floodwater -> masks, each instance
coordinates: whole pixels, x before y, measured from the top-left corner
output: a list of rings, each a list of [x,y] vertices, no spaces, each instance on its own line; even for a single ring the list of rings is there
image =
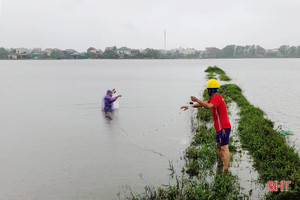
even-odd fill
[[[0,121],[0,157],[1,163],[0,178],[0,197],[4,199],[91,199],[117,199],[117,193],[124,191],[124,186],[129,185],[134,192],[141,192],[146,184],[155,185],[170,183],[168,167],[171,160],[178,170],[182,164],[180,157],[188,144],[191,133],[191,121],[192,111],[184,112],[179,110],[180,105],[186,105],[191,95],[201,96],[206,83],[204,71],[208,65],[217,65],[225,70],[235,84],[240,85],[249,101],[264,110],[269,118],[285,129],[295,132],[295,136],[289,136],[291,143],[295,142],[298,149],[300,145],[299,127],[300,111],[300,91],[299,87],[300,59],[252,59],[228,60],[93,60],[71,61],[0,61],[0,90],[1,98]],[[115,88],[123,97],[119,99],[120,109],[110,116],[105,116],[101,111],[101,102],[106,90]]]

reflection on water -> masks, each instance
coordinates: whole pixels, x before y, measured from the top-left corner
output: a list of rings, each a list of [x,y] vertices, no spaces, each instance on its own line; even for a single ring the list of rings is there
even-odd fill
[[[111,124],[111,122],[114,118],[114,111],[110,112],[106,112],[102,111],[102,114],[105,119],[105,121],[107,124]]]
[[[262,183],[258,182],[259,175],[253,166],[253,160],[246,149],[242,149],[242,147],[238,135],[238,129],[239,113],[238,115],[239,110],[237,105],[234,101],[228,105],[230,112],[229,117],[232,128],[232,132],[231,137],[233,138],[234,144],[237,150],[236,152],[231,154],[232,157],[229,170],[233,174],[238,176],[240,185],[242,187],[243,193],[247,194],[251,194],[249,199],[263,199],[264,195],[266,191],[266,187]]]

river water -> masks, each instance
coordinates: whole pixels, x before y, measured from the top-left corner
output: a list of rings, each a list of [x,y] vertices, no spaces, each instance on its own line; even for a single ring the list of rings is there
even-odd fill
[[[116,199],[118,192],[122,192],[127,184],[135,192],[141,192],[145,185],[159,185],[169,183],[169,160],[178,168],[182,165],[180,158],[189,141],[191,134],[191,121],[192,111],[183,112],[179,110],[179,106],[187,104],[191,95],[200,96],[206,84],[204,69],[209,65],[217,65],[225,70],[235,84],[240,85],[249,101],[264,110],[269,118],[285,129],[295,132],[295,136],[289,136],[291,144],[295,144],[298,149],[300,145],[299,126],[300,112],[300,91],[299,87],[300,59],[249,59],[219,60],[99,60],[53,61],[0,61],[0,86],[1,98],[0,121],[0,157],[1,163],[0,178],[0,198],[5,199]],[[115,88],[123,97],[119,99],[120,108],[111,116],[104,116],[101,111],[101,102],[106,90]]]

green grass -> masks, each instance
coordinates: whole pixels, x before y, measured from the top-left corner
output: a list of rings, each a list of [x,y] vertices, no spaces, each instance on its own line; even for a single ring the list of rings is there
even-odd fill
[[[207,75],[207,79],[214,79],[212,78],[216,79],[216,75],[219,75],[219,79],[222,81],[229,81],[231,80],[222,69],[221,69],[216,66],[210,66],[204,71],[208,73]]]
[[[214,67],[210,66],[204,71],[208,73],[224,74],[226,73],[220,68],[216,66],[212,66]]]
[[[216,79],[216,74],[214,73],[209,73],[206,75],[207,79]]]

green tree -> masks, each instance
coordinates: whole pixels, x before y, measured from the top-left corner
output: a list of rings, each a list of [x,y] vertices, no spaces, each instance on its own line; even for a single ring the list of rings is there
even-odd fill
[[[240,58],[244,56],[244,52],[245,48],[244,46],[236,46],[233,56],[233,57],[238,58]]]
[[[145,51],[145,57],[150,58],[156,59],[161,58],[161,55],[159,51],[153,49],[147,48]]]
[[[248,56],[252,58],[255,57],[256,57],[256,46],[255,45],[251,45],[251,46],[248,51]]]
[[[293,46],[292,46],[290,47],[289,48],[287,52],[287,57],[297,57],[296,51],[297,53],[297,47]]]
[[[62,51],[54,50],[51,52],[50,58],[53,59],[58,59],[62,57],[63,55]]]
[[[206,58],[217,58],[221,57],[221,50],[215,47],[209,47],[208,49],[207,47],[203,54],[203,57]]]
[[[300,58],[300,46],[297,46],[295,54],[295,57]]]
[[[103,58],[111,59],[115,59],[118,58],[118,55],[116,51],[118,50],[116,49],[118,48],[114,47],[113,48],[108,50],[106,49],[102,55]]]
[[[265,55],[265,51],[266,53],[265,49],[258,45],[256,47],[256,54],[255,52],[257,58],[258,57],[264,57]]]
[[[221,50],[221,57],[227,58],[231,58],[233,57],[236,46],[237,45],[228,45],[222,49]]]
[[[278,52],[280,57],[287,57],[287,55],[289,47],[288,45],[283,45],[279,47]]]
[[[0,59],[7,59],[9,52],[8,54],[8,50],[7,52],[2,46],[0,49]]]

